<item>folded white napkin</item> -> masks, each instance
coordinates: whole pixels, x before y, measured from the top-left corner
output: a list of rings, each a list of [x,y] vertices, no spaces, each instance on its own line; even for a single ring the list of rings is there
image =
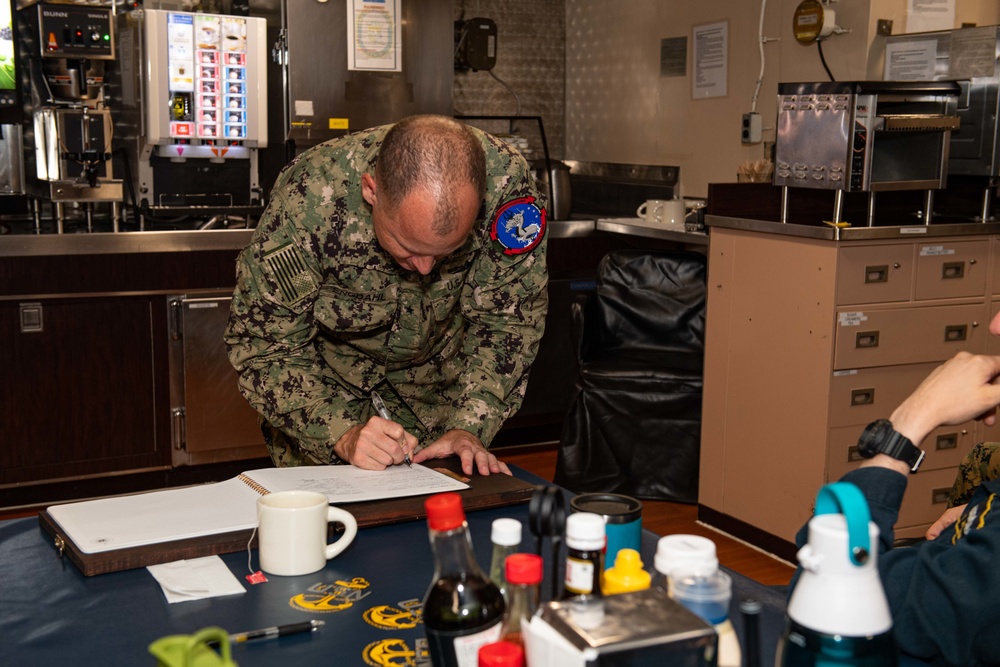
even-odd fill
[[[245,593],[246,589],[217,555],[188,560],[182,560],[146,567],[160,585],[168,602],[171,603]]]

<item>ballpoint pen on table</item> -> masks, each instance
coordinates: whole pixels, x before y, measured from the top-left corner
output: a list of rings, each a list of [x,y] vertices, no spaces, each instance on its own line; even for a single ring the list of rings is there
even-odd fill
[[[384,403],[379,395],[376,391],[371,391],[371,397],[372,403],[379,415],[384,419],[392,421],[391,417]],[[412,462],[409,453],[404,451],[404,461],[408,467],[412,467]]]
[[[232,634],[229,637],[231,643],[242,643],[248,641],[259,639],[267,639],[314,631],[326,623],[322,620],[310,620],[310,621],[295,623]]]

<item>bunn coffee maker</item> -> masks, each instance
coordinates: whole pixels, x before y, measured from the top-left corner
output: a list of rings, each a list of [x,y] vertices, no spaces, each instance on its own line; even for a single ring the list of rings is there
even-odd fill
[[[19,10],[20,41],[29,70],[30,98],[24,128],[26,193],[32,197],[37,232],[40,228],[40,202],[45,199],[53,203],[57,232],[64,232],[65,208],[68,203],[78,203],[85,215],[87,231],[93,231],[94,203],[109,203],[113,231],[119,230],[122,181],[114,178],[111,161],[112,119],[103,97],[105,63],[116,60],[111,8],[88,5],[38,3]]]

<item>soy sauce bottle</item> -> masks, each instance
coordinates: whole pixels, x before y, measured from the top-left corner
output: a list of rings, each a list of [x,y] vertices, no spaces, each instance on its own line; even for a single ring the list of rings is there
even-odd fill
[[[453,493],[432,495],[424,504],[427,512],[430,541],[435,563],[435,574],[423,601],[423,619],[427,634],[432,664],[436,667],[477,667],[479,647],[499,640],[505,606],[503,597],[498,587],[483,573],[475,559],[460,495]]]

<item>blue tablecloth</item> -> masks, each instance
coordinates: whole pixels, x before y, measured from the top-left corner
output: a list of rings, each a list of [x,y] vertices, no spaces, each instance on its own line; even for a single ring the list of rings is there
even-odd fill
[[[418,660],[425,649],[425,632],[409,611],[421,601],[432,577],[433,562],[424,521],[363,529],[353,544],[318,573],[299,577],[271,577],[267,583],[247,587],[247,594],[168,605],[156,581],[144,568],[85,578],[69,560],[61,560],[49,537],[33,518],[0,522],[0,562],[5,570],[0,589],[0,651],[5,665],[155,665],[147,646],[156,639],[170,634],[189,634],[213,624],[234,632],[318,618],[327,622],[318,632],[234,646],[233,658],[241,667],[282,664],[364,664],[364,653],[399,654]],[[784,593],[734,573],[733,619],[739,635],[743,629],[736,607],[744,597],[753,596],[764,604],[761,620],[762,665],[773,665],[776,643],[783,625]],[[522,551],[533,551],[533,540],[528,530],[528,506],[524,504],[469,513],[468,520],[477,557],[484,569],[489,568],[491,523],[498,517],[518,518],[525,527]],[[222,555],[223,560],[242,583],[249,570],[247,552]],[[643,534],[643,561],[651,565],[657,537],[647,531]],[[537,484],[544,481],[517,469],[516,475]],[[252,551],[252,565],[257,569],[257,553]]]

